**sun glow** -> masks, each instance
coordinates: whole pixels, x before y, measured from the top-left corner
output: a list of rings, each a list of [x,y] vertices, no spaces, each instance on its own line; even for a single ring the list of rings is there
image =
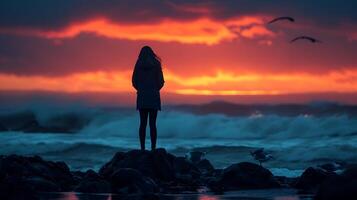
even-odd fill
[[[194,76],[182,77],[170,71],[164,70],[166,84],[163,90],[165,92],[188,95],[270,95],[311,92],[357,92],[357,70],[336,72],[332,72],[324,75],[301,74],[259,74],[255,73],[247,74],[238,74],[231,72],[227,72],[220,70],[215,74],[211,75]],[[57,77],[35,76],[19,76],[4,74],[0,74],[0,90],[40,90],[53,91],[76,92],[133,92],[134,90],[131,85],[131,71],[113,72],[98,71],[98,72],[79,73],[66,76]]]

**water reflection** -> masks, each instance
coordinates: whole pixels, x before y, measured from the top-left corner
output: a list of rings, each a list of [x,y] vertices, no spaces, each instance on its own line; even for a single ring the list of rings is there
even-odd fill
[[[284,195],[263,195],[258,192],[252,192],[251,190],[250,194],[238,192],[232,193],[228,193],[224,195],[199,194],[188,194],[166,195],[131,195],[127,196],[110,194],[84,194],[72,192],[62,193],[42,193],[40,199],[43,200],[139,200],[143,199],[148,200],[231,200],[235,199],[246,200],[308,200],[312,197],[304,196],[306,197],[300,196],[300,197],[294,194]]]
[[[217,196],[209,195],[201,194],[200,196],[199,194],[198,200],[219,200],[221,199]]]

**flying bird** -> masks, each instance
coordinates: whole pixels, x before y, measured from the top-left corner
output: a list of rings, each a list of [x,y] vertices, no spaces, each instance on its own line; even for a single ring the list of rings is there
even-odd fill
[[[262,165],[263,164],[261,163],[266,162],[270,160],[273,159],[273,156],[270,154],[264,151],[264,148],[259,148],[261,149],[258,149],[254,151],[250,152],[250,153],[254,159],[258,161],[260,164],[261,167]]]
[[[304,39],[309,41],[313,43],[320,43],[322,42],[314,38],[307,36],[300,36],[298,37],[297,37],[290,41],[290,43],[292,43],[298,40],[300,40]]]
[[[279,17],[272,20],[267,24],[271,24],[278,21],[283,20],[287,20],[291,22],[295,22],[295,19],[291,17],[286,16],[282,17]]]

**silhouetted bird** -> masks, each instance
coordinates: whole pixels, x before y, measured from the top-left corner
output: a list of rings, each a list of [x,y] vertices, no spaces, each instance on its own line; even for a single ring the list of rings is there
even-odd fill
[[[267,24],[271,24],[275,22],[283,20],[287,20],[291,22],[295,22],[295,19],[291,17],[286,16],[282,17],[279,17],[272,20]]]
[[[270,154],[264,151],[264,148],[259,148],[261,149],[258,149],[252,152],[250,152],[251,154],[255,160],[259,161],[260,165],[261,167],[262,165],[263,164],[261,163],[266,162],[270,160],[273,159],[273,156]]]
[[[307,40],[313,43],[320,43],[322,42],[314,38],[307,36],[300,36],[298,37],[297,37],[290,41],[290,43],[292,43],[298,40],[304,40],[302,39]]]

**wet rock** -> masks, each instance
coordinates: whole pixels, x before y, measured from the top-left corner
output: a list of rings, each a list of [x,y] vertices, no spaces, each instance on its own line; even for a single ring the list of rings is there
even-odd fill
[[[353,200],[357,199],[357,165],[353,166],[351,166],[346,169],[341,175],[334,175],[327,177],[325,181],[321,184],[316,194],[315,199],[316,200],[334,200],[338,199],[349,200]]]
[[[92,170],[88,170],[84,175],[77,187],[76,186],[75,191],[85,193],[110,193],[111,191],[111,184],[107,181],[105,180],[95,172]]]
[[[320,168],[312,167],[310,167],[305,170],[296,183],[295,187],[298,189],[300,189],[299,193],[314,193],[319,185],[329,176],[332,175],[334,175],[334,173],[328,172],[327,171]]]
[[[119,193],[130,194],[135,193],[146,194],[155,193],[159,191],[159,188],[151,178],[143,176],[143,174],[137,170],[128,168],[121,168],[123,169],[119,169],[112,174],[110,178],[110,181],[112,185],[112,191],[115,193]]]
[[[135,169],[139,171],[144,175],[149,177],[155,180],[166,181],[170,181],[174,180],[175,176],[175,172],[174,165],[175,156],[169,154],[163,149],[158,149],[154,151],[149,151],[133,150],[126,153],[120,152],[116,153],[114,157],[99,170],[99,174],[100,174],[104,177],[108,178],[112,176],[114,172],[115,172],[119,169],[124,168],[130,168]]]
[[[198,169],[203,173],[208,173],[213,171],[214,169],[213,165],[211,164],[209,160],[205,159],[204,159],[200,161],[196,164],[195,164]]]
[[[295,186],[299,178],[295,177],[291,177],[279,176],[275,176],[275,178],[279,183],[282,187],[291,187]]]
[[[195,164],[201,161],[205,155],[205,152],[197,151],[191,151],[187,153],[185,157],[187,160]]]
[[[60,192],[61,190],[60,186],[57,184],[49,180],[42,177],[28,177],[23,179],[22,183],[28,185],[31,189],[35,191],[48,192]]]
[[[45,190],[56,187],[52,186],[47,188],[41,186],[46,182],[56,184],[60,189],[60,191],[66,191],[70,190],[73,183],[73,178],[67,165],[63,162],[59,162],[45,161],[40,156],[27,157],[15,155],[11,155],[7,156],[0,156],[0,175],[7,177],[15,177],[19,178],[23,181],[39,185],[34,189]]]
[[[23,181],[23,179],[16,177],[7,177],[1,180],[0,181],[0,199],[9,200],[35,200],[39,199],[37,196],[36,191],[34,191],[32,187],[27,183]]]
[[[175,157],[173,161],[174,171],[176,175],[176,176],[183,175],[190,175],[194,178],[199,178],[201,173],[199,169],[192,163],[187,161],[184,157]]]
[[[336,172],[337,170],[341,170],[343,169],[345,164],[340,162],[330,162],[332,163],[327,163],[317,166],[320,168],[327,171],[328,172]]]
[[[245,162],[241,162],[243,163],[234,164],[225,169],[224,170],[222,176],[216,185],[220,185],[226,190],[252,189],[271,188],[280,187],[280,185],[275,179],[272,173],[267,169],[259,165],[253,163]]]
[[[73,171],[71,172],[73,179],[73,181],[74,185],[78,185],[84,177],[86,174],[85,172],[79,171]]]

